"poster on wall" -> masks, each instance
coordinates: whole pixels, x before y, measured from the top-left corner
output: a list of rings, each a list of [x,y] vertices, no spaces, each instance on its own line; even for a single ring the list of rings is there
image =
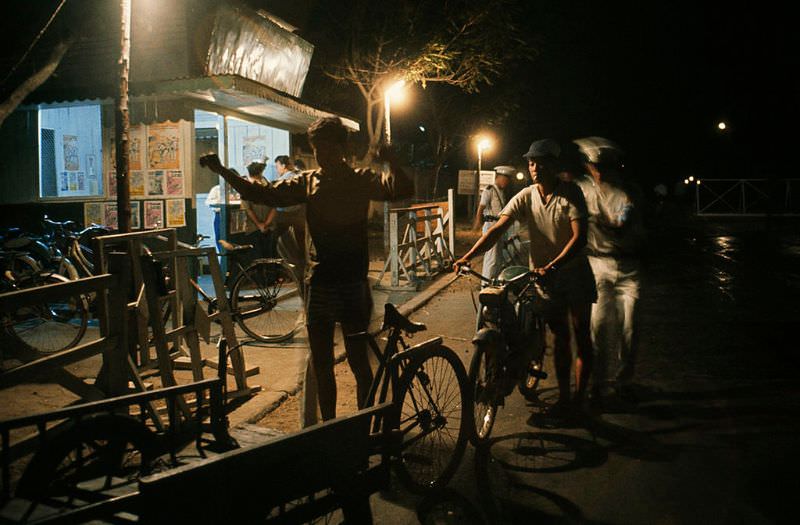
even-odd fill
[[[77,187],[77,191],[81,193],[84,193],[86,188],[86,183],[85,176],[83,172],[76,172]]]
[[[140,214],[140,201],[131,201],[130,206],[131,204],[131,229],[141,229]]]
[[[107,202],[104,209],[105,211],[103,224],[108,228],[114,230],[118,230],[118,223],[117,204],[113,203]]]
[[[140,171],[130,171],[130,197],[145,197],[145,181],[144,172]]]
[[[150,169],[180,169],[179,154],[179,128],[177,124],[166,123],[162,124],[148,125],[147,150],[148,164]]]
[[[108,182],[107,186],[108,190],[108,197],[115,197],[117,193],[117,188],[116,171],[109,171],[107,174],[107,178]]]
[[[183,175],[181,170],[171,170],[166,172],[166,195],[173,196],[183,196],[184,192]]]
[[[66,134],[62,136],[63,138],[63,145],[64,169],[67,171],[78,171],[80,168],[80,164],[78,140],[78,136],[74,135],[66,135]]]
[[[84,227],[88,227],[93,224],[103,225],[105,217],[104,210],[104,203],[100,202],[86,202],[84,205]]]
[[[242,153],[243,165],[246,166],[252,162],[264,162],[266,157],[266,137],[263,135],[256,135],[243,137]]]
[[[240,209],[231,209],[229,217],[229,233],[233,234],[238,233],[242,233],[246,231],[246,223],[247,217],[245,211]]]
[[[144,201],[144,228],[149,229],[160,228],[163,224],[163,201]]]
[[[77,191],[77,174],[74,172],[69,172],[67,173],[68,177],[68,191],[73,192]]]
[[[184,199],[170,199],[166,201],[166,226],[170,228],[175,227],[182,227],[186,225],[185,214],[185,203]]]
[[[148,171],[147,180],[147,196],[160,196],[164,194],[164,170],[152,170]]]
[[[129,127],[130,151],[129,166],[131,170],[141,170],[143,165],[142,157],[144,152],[143,148],[144,134],[144,126],[139,125]]]
[[[95,195],[98,193],[97,176],[98,168],[95,154],[86,154],[86,182],[88,193]]]
[[[59,175],[59,190],[61,193],[69,191],[69,174],[66,172],[61,172]]]

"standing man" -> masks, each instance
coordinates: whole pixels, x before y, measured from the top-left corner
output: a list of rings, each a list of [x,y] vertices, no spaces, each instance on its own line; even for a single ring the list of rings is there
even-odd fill
[[[314,370],[317,378],[320,411],[324,421],[335,417],[337,392],[334,371],[333,343],[335,324],[339,322],[345,336],[367,330],[372,310],[371,292],[367,278],[369,259],[368,255],[367,218],[370,200],[397,200],[414,196],[413,183],[400,168],[396,157],[383,147],[378,153],[378,161],[389,162],[390,170],[385,175],[368,169],[353,169],[345,161],[347,130],[339,118],[327,117],[316,121],[308,128],[308,138],[320,168],[294,175],[264,186],[237,179],[228,168],[223,167],[215,153],[201,158],[202,163],[222,176],[247,199],[271,206],[284,207],[305,203],[308,232],[306,238],[307,326]],[[368,350],[365,340],[355,341],[345,337],[347,359],[357,383],[358,406],[363,407],[373,376],[368,357]]]
[[[242,194],[241,206],[245,211],[247,216],[246,227],[246,233],[255,248],[259,258],[274,257],[273,236],[271,231],[272,209],[269,205],[249,199]],[[266,166],[264,162],[253,161],[247,166],[250,182],[255,185],[265,186],[270,183],[262,176]],[[230,185],[238,190],[235,184],[228,181]],[[243,180],[237,176],[236,180]]]
[[[559,179],[561,149],[556,141],[545,139],[532,143],[529,150],[523,157],[527,159],[533,184],[519,192],[502,211],[499,219],[455,265],[456,271],[473,257],[491,248],[515,220],[527,222],[530,235],[530,267],[539,277],[536,287],[542,315],[555,336],[555,364],[559,390],[559,400],[546,411],[550,417],[561,418],[569,416],[582,407],[592,367],[593,354],[590,333],[591,304],[596,300],[596,291],[591,269],[583,250],[586,242],[587,220],[586,204],[580,190],[575,184]],[[571,318],[576,338],[577,354],[575,365],[576,393],[571,395],[570,375],[572,364],[569,323]]]
[[[273,208],[269,218],[270,222],[275,225],[275,234],[278,246],[278,253],[295,266],[300,281],[302,281],[305,271],[305,257],[303,249],[305,242],[305,204],[298,204],[293,206]],[[296,172],[288,155],[278,155],[275,160],[276,171],[278,175],[276,180],[290,179]]]
[[[492,225],[499,220],[501,212],[507,203],[507,191],[512,177],[516,170],[511,166],[498,166],[494,168],[495,174],[494,183],[487,186],[482,192],[474,223],[473,229],[477,230],[480,223],[483,222],[482,233],[485,234]],[[485,252],[483,260],[482,275],[493,280],[502,271],[504,264],[504,258],[502,252],[507,235],[503,234],[495,245]]]
[[[575,140],[584,156],[587,173],[576,181],[584,194],[589,212],[589,221],[587,247],[589,259],[596,281],[598,299],[592,310],[592,336],[597,352],[594,371],[592,394],[593,402],[600,406],[604,387],[611,386],[622,399],[635,400],[631,387],[638,344],[637,323],[637,306],[640,286],[639,263],[640,249],[644,239],[644,231],[640,190],[622,174],[623,152],[611,141],[595,137]],[[612,384],[607,385],[610,360],[615,361],[612,371]]]

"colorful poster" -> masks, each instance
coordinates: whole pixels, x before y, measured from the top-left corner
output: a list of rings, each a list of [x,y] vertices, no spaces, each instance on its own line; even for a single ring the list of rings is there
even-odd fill
[[[140,201],[131,201],[131,229],[141,229],[140,214]]]
[[[105,217],[104,212],[104,203],[100,202],[86,202],[84,205],[84,227],[88,227],[94,224],[103,225]]]
[[[181,170],[171,170],[166,172],[166,195],[173,196],[183,196],[184,194],[183,175]]]
[[[255,136],[247,136],[243,137],[242,153],[243,165],[246,166],[252,162],[265,162],[266,154],[266,137],[262,135],[257,135]]]
[[[164,170],[152,170],[148,171],[147,190],[147,196],[159,196],[164,195]]]
[[[166,227],[172,228],[175,227],[182,227],[186,225],[185,214],[185,203],[184,199],[170,199],[166,201]]]
[[[77,191],[77,176],[75,172],[69,172],[68,175],[68,191],[72,192]]]
[[[77,185],[77,191],[82,192],[84,192],[86,187],[85,182],[85,177],[83,172],[78,172],[76,173]]]
[[[78,141],[78,137],[75,135],[63,135],[63,145],[64,167],[65,171],[77,171],[80,169],[80,165]]]
[[[98,195],[97,178],[98,168],[95,154],[86,154],[86,186],[90,195]]]
[[[144,126],[139,125],[129,127],[130,153],[129,164],[130,170],[141,170],[143,165],[142,156],[144,152],[143,148],[144,134]]]
[[[108,228],[114,230],[118,229],[118,223],[117,204],[108,202],[105,205],[105,210],[104,225]]]
[[[144,229],[162,228],[163,224],[163,201],[144,201]]]
[[[150,169],[180,169],[179,152],[179,129],[177,124],[164,123],[148,126],[147,148],[148,164]]]
[[[64,192],[69,191],[69,174],[66,172],[61,172],[59,175],[59,186],[60,192]]]
[[[117,188],[116,171],[109,171],[107,175],[108,183],[108,197],[115,197],[117,194]]]
[[[140,171],[130,171],[130,197],[145,197],[145,181],[144,172]]]

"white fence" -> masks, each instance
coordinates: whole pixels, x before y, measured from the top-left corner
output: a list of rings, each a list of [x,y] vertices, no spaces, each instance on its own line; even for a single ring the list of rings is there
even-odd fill
[[[454,207],[454,196],[452,188],[448,193],[447,201],[415,205],[407,208],[390,209],[388,220],[389,254],[375,288],[396,289],[416,289],[421,280],[430,278],[439,273],[450,270],[452,266],[455,236]],[[388,271],[391,277],[390,285],[381,285],[382,280]]]
[[[698,179],[695,186],[696,211],[698,216],[765,216],[769,215],[792,216],[800,216],[800,179]]]

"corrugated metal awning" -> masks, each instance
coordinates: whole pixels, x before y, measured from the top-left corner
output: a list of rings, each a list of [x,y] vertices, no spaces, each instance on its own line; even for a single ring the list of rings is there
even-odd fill
[[[230,115],[298,133],[305,132],[310,124],[318,118],[330,116],[339,116],[346,127],[356,132],[361,128],[356,120],[316,108],[296,98],[254,81],[237,76],[227,75],[176,79],[143,83],[131,83],[130,94],[132,101],[132,111],[136,111],[138,103],[144,102],[146,117],[142,115],[131,120],[148,120],[154,116],[148,107],[151,103],[189,101],[193,107]],[[61,91],[56,96],[41,94],[26,103],[43,106],[68,104],[84,100],[107,100],[113,96],[108,88]]]

